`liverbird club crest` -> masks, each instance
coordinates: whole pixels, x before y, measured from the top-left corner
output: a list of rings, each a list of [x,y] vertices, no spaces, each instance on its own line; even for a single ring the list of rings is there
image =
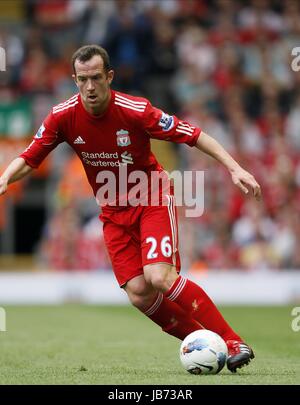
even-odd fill
[[[129,135],[129,132],[125,130],[122,129],[116,132],[117,138],[117,145],[123,147],[130,145],[131,143]]]

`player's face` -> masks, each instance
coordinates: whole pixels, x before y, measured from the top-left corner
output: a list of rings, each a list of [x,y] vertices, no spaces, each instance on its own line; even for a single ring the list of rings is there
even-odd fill
[[[113,77],[113,71],[111,70],[107,72],[105,71],[103,61],[100,55],[94,55],[91,59],[85,62],[82,62],[78,60],[75,61],[75,69],[76,75],[72,75],[79,90],[83,104],[87,111],[95,115],[98,115],[105,111],[110,99],[110,87]]]

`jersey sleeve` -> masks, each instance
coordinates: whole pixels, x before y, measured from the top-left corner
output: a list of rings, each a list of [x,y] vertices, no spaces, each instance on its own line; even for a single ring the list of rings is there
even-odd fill
[[[33,138],[32,142],[30,144],[20,156],[22,158],[25,160],[26,164],[33,168],[38,168],[42,162],[53,149],[59,144],[63,141],[60,132],[59,126],[59,122],[54,117],[52,111],[46,118],[37,132]]]
[[[149,134],[150,138],[174,142],[175,143],[185,143],[191,147],[195,145],[201,133],[201,129],[199,127],[195,127],[191,125],[187,122],[181,120],[175,116],[168,115],[161,110],[154,107],[149,103],[146,108],[143,122],[144,130]]]

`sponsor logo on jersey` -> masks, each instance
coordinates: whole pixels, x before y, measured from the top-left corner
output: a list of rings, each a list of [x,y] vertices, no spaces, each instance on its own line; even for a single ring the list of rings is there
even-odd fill
[[[82,138],[81,136],[78,136],[73,143],[76,144],[85,144],[85,142]]]
[[[126,151],[121,154],[120,156],[118,152],[108,153],[103,151],[101,152],[81,152],[82,161],[86,164],[91,166],[100,167],[113,167],[117,166],[130,164],[134,164],[133,158],[131,154]]]
[[[121,154],[122,162],[122,164],[126,164],[124,165],[130,164],[134,164],[133,159],[131,154],[126,151],[125,152]]]
[[[81,151],[81,155],[83,158],[96,159],[118,159],[118,152],[111,153],[103,152],[105,151],[99,152],[91,152],[93,153],[83,151],[82,153]]]
[[[82,160],[85,164],[90,166],[97,167],[119,167],[120,165],[119,156],[118,152],[108,153],[103,151],[101,152],[81,152]]]
[[[159,122],[159,126],[162,127],[163,131],[167,131],[171,129],[172,128],[174,124],[174,120],[173,116],[171,116],[163,112],[162,111],[162,115]]]
[[[131,144],[131,141],[129,136],[129,132],[125,130],[122,129],[116,132],[117,138],[117,145],[121,147],[125,147]]]
[[[43,133],[45,130],[45,128],[43,124],[42,124],[38,131],[37,132],[34,138],[37,139],[38,139],[42,138],[43,134]]]

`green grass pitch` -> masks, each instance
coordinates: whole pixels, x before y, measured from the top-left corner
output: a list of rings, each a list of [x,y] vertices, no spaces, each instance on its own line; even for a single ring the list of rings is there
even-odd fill
[[[188,374],[182,367],[179,361],[179,352],[180,341],[161,332],[157,326],[132,307],[119,307],[72,305],[63,306],[6,306],[7,332],[0,332],[0,384],[111,384],[115,385],[130,384],[170,384],[174,385],[213,384],[285,384],[300,385],[300,332],[293,332],[291,327],[292,319],[291,313],[292,307],[222,307],[222,312],[231,325],[254,347],[256,357],[250,365],[233,374],[224,368],[219,375],[207,376],[197,376]]]

